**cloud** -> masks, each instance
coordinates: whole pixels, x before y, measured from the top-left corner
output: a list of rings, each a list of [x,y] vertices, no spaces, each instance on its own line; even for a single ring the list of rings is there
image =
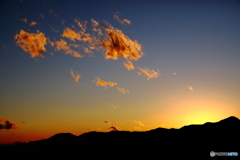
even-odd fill
[[[62,35],[60,36],[65,37],[73,41],[78,40],[80,41],[81,39],[81,35],[78,33],[77,33],[71,29],[69,28],[65,28]]]
[[[92,25],[93,26],[98,26],[100,24],[98,22],[93,19],[91,19]]]
[[[28,24],[31,26],[33,26],[37,24],[36,22],[32,21],[32,22]]]
[[[142,130],[140,127],[136,126],[134,126],[133,129],[138,130]]]
[[[83,32],[86,32],[87,26],[86,28],[87,21],[85,21],[81,22],[76,19],[75,20],[76,24],[77,22],[78,27],[80,27]]]
[[[33,58],[36,57],[44,57],[43,52],[47,52],[46,51],[45,45],[47,44],[47,39],[42,32],[38,31],[36,32],[38,33],[28,33],[23,30],[20,30],[19,34],[17,34],[14,38],[16,41],[17,46],[18,46],[23,50],[26,52],[29,52],[31,57]]]
[[[102,80],[98,77],[94,79],[97,81],[92,81],[98,86],[104,86],[106,89],[107,86],[111,86],[112,87],[116,85],[118,85],[118,83],[112,82],[111,81],[107,82]]]
[[[85,56],[83,55],[82,55],[76,51],[75,51],[70,48],[65,40],[61,39],[60,41],[50,42],[49,42],[51,46],[55,46],[55,50],[64,50],[65,52],[65,54],[69,54],[75,57],[79,57],[80,58]],[[72,43],[71,45],[73,45]]]
[[[160,76],[160,74],[158,70],[156,73],[156,71],[148,69],[149,68],[142,68],[138,67],[138,69],[142,72],[137,73],[140,75],[143,73],[144,75],[148,77],[148,81],[150,78],[156,78]]]
[[[26,23],[28,23],[26,18],[22,18],[24,19],[18,19]]]
[[[193,91],[193,90],[192,86],[188,86],[188,89],[192,91]]]
[[[141,126],[150,127],[150,125],[146,125],[141,122],[142,121],[135,120],[134,122],[139,124]]]
[[[124,66],[129,70],[133,70],[135,68],[132,62],[130,61],[126,61],[128,62],[124,62]]]
[[[72,69],[71,70],[71,75],[77,83],[78,81],[81,76],[81,74],[75,75]]]
[[[38,15],[42,18],[44,18],[44,14],[43,15],[42,13]]]
[[[127,89],[122,88],[118,87],[117,86],[118,91],[124,94],[129,93],[129,90]]]
[[[108,103],[109,106],[110,104],[113,108],[114,109],[120,108],[119,107],[119,105],[115,105],[111,103]]]
[[[15,124],[6,119],[0,119],[0,122],[4,122],[6,124],[0,124],[0,130],[3,129],[15,129],[20,128]]]
[[[133,122],[137,123],[141,126],[146,126],[140,121],[136,120]]]
[[[106,49],[105,55],[105,59],[112,59],[116,60],[120,57],[133,60],[137,60],[143,56],[144,55],[142,51],[142,46],[136,41],[131,40],[130,38],[125,35],[124,34],[122,31],[115,28],[108,24],[107,27],[108,28],[105,28],[107,38],[103,39],[102,48],[105,49]]]
[[[177,75],[177,73],[175,72],[171,73],[174,75]]]
[[[111,126],[113,127],[107,128],[113,131],[119,131],[119,129],[116,129],[118,128]]]
[[[104,123],[108,123],[106,124],[112,123],[108,121],[104,121]]]
[[[119,23],[124,24],[129,24],[130,26],[131,22],[131,21],[127,19],[120,20],[119,16],[115,15],[114,14],[114,19],[118,21]]]

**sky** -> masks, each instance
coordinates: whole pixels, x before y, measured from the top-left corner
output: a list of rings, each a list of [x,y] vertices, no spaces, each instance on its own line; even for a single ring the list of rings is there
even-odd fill
[[[99,1],[93,0],[1,0],[0,5],[0,57],[0,143],[26,142],[49,138],[58,133],[71,133],[77,135],[90,131],[107,132],[111,130],[138,131],[146,131],[160,127],[165,128],[180,128],[186,125],[195,124],[202,124],[206,122],[216,122],[230,116],[240,117],[240,2],[236,0],[184,1],[150,1],[137,1],[125,0],[117,1],[103,0]]]

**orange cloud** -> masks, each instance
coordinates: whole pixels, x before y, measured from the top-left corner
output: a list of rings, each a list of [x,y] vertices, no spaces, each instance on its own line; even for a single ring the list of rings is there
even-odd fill
[[[107,86],[111,86],[112,87],[116,85],[118,85],[118,83],[112,82],[111,81],[107,82],[106,82],[102,80],[98,77],[94,79],[96,79],[96,81],[92,81],[98,86],[104,86],[106,89]]]
[[[137,123],[141,126],[146,126],[140,121],[136,120],[133,122]]]
[[[28,25],[33,26],[37,24],[37,23],[33,21]]]
[[[0,119],[0,122],[4,122],[6,124],[0,124],[0,130],[3,129],[15,129],[20,128],[15,124],[6,119]]]
[[[119,105],[115,105],[111,103],[108,103],[109,106],[110,104],[113,108],[114,109],[120,108],[119,107]],[[118,123],[114,122],[112,122],[116,124]]]
[[[72,69],[71,70],[71,75],[77,83],[78,81],[81,76],[81,74],[75,75]]]
[[[100,24],[98,22],[92,19],[91,18],[92,26],[98,26]]]
[[[136,41],[134,41],[130,39],[120,30],[116,29],[111,26],[109,26],[109,27],[105,29],[107,37],[108,38],[103,39],[103,41],[102,48],[106,49],[105,55],[105,59],[113,59],[117,60],[120,57],[127,58],[125,59],[137,60],[143,56],[142,48],[140,44]]]
[[[22,18],[24,19],[18,19],[26,23],[28,23],[26,18]]]
[[[86,26],[87,22],[88,21],[85,21],[81,22],[76,19],[75,20],[76,24],[77,22],[78,27],[80,27],[83,32],[85,32],[87,28]]]
[[[175,72],[171,73],[174,75],[177,75],[177,73]]]
[[[118,87],[117,86],[118,91],[124,94],[129,93],[129,90],[127,89],[122,88]]]
[[[131,22],[131,21],[127,19],[120,20],[119,16],[115,15],[114,14],[114,19],[118,21],[119,23],[124,24],[129,24],[130,26]]]
[[[129,70],[133,70],[135,68],[132,62],[130,61],[126,61],[128,62],[124,62],[124,66]]]
[[[139,124],[141,126],[145,126],[150,127],[150,125],[146,125],[141,122],[142,121],[135,120],[134,122]]]
[[[113,127],[107,128],[110,130],[115,131],[119,131],[119,129],[116,129],[118,128],[111,126]]]
[[[192,86],[188,86],[188,89],[192,91],[193,91],[193,90]]]
[[[60,36],[65,37],[73,41],[75,41],[75,39],[80,41],[82,39],[80,37],[82,36],[78,33],[77,33],[71,29],[69,28],[65,28],[62,35]]]
[[[156,78],[160,76],[159,70],[158,72],[157,72],[153,70],[151,70],[147,68],[142,68],[138,67],[138,68],[141,72],[138,73],[140,76],[143,72],[144,75],[148,77],[148,81],[150,78]]]
[[[80,58],[85,56],[78,53],[78,52],[71,49],[70,48],[67,43],[67,42],[62,39],[60,41],[50,42],[49,42],[51,46],[55,46],[55,50],[65,50],[65,54],[69,54],[75,57],[79,57]]]
[[[38,31],[36,32],[38,33],[28,33],[23,30],[20,30],[19,34],[18,34],[13,38],[16,39],[16,43],[20,48],[26,52],[29,52],[31,57],[38,57],[36,56],[44,57],[43,52],[47,52],[46,51],[45,45],[47,44],[47,39],[42,32]]]

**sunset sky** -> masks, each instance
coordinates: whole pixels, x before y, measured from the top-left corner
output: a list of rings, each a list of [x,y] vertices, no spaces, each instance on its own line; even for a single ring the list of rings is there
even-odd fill
[[[180,128],[185,125],[194,124],[202,124],[206,122],[216,122],[230,116],[240,117],[240,2],[232,0],[166,1],[141,0],[137,1],[125,0],[118,1],[100,0],[2,0],[0,4],[0,26],[1,30],[0,43],[0,128],[0,143],[11,143],[17,141],[25,142],[48,138],[57,133],[71,133],[77,135],[91,131],[107,132],[112,125],[119,130],[132,131],[145,131],[160,127],[167,128]],[[7,129],[5,124],[10,123],[10,129]]]

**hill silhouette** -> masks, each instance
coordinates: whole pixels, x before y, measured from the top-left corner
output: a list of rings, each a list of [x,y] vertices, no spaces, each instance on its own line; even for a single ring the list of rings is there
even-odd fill
[[[210,157],[210,151],[221,152],[238,152],[240,155],[240,141],[239,137],[240,133],[240,120],[237,118],[232,116],[215,123],[208,122],[201,125],[192,125],[184,126],[179,129],[175,129],[157,128],[152,130],[141,132],[120,131],[102,132],[90,132],[77,136],[70,133],[59,133],[47,139],[25,143],[17,143],[13,145],[9,145],[1,146],[0,150],[1,156],[31,158],[41,156],[45,157],[52,156],[56,157],[69,156],[79,156],[77,157],[87,156],[87,159],[95,158],[99,158],[103,155],[108,155],[113,154],[125,157],[130,155],[135,158],[139,157],[143,154],[148,154],[149,156],[170,157]]]

